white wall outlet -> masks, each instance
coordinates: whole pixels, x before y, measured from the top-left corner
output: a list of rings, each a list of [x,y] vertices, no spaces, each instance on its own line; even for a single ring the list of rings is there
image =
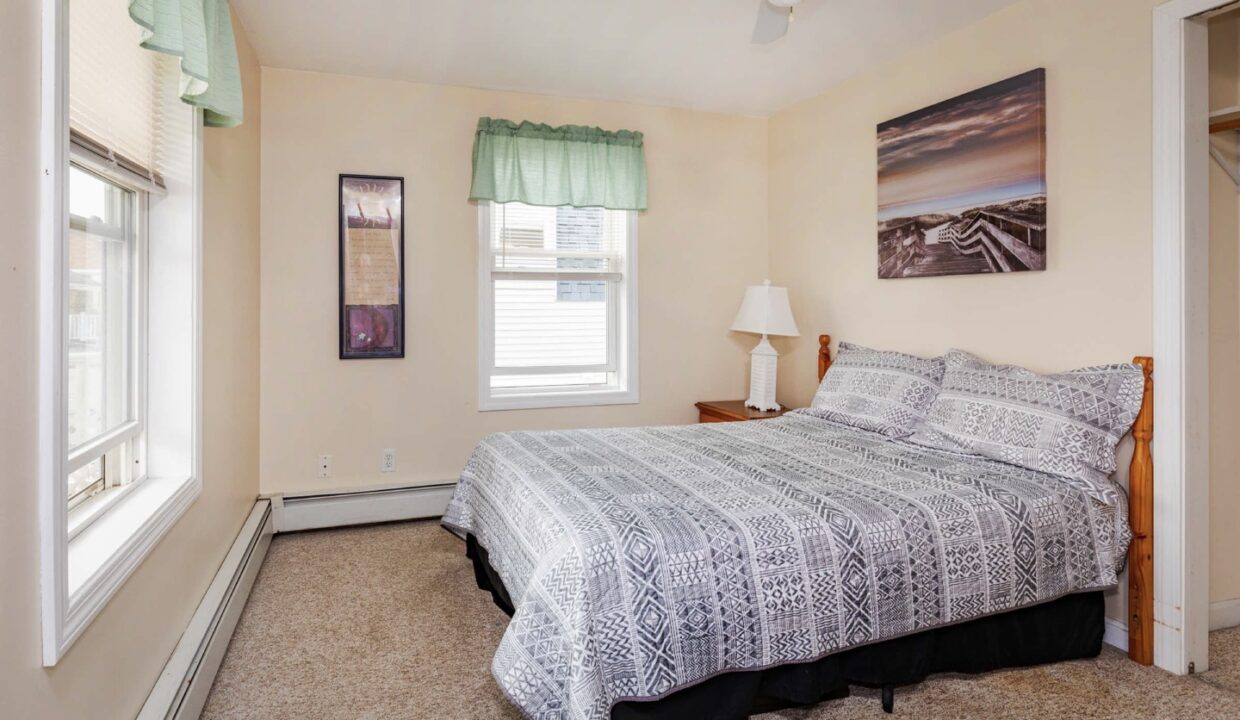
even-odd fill
[[[318,478],[327,478],[331,477],[332,471],[332,456],[329,454],[323,454],[318,456]]]
[[[387,473],[394,472],[396,468],[396,452],[394,448],[383,449],[381,471]]]

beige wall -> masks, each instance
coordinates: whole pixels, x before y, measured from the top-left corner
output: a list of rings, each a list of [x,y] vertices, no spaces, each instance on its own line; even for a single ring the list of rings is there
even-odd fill
[[[745,285],[763,280],[767,266],[766,120],[655,107],[445,87],[265,68],[263,72],[262,349],[262,490],[267,493],[455,478],[481,435],[504,429],[681,423],[694,420],[697,400],[742,397],[747,384],[747,350],[757,339],[727,332]],[[640,405],[495,412],[477,412],[477,209],[467,199],[474,126],[482,115],[644,131],[649,166],[650,208],[639,219]],[[399,360],[338,360],[337,355],[337,175],[341,171],[406,177],[406,358]],[[316,457],[322,453],[333,454],[334,477],[321,481],[316,476]],[[381,450],[396,448],[398,473],[379,474]]]
[[[1212,602],[1240,598],[1240,566],[1234,550],[1240,543],[1240,527],[1235,523],[1240,514],[1240,445],[1236,440],[1240,430],[1240,204],[1237,199],[1237,186],[1218,164],[1210,161],[1210,272],[1209,276],[1210,332],[1210,547],[1211,551],[1210,598]],[[1234,107],[1240,103],[1240,13],[1234,12],[1210,20],[1210,109]],[[1236,133],[1226,132],[1212,136],[1211,142],[1234,162],[1239,150]]]
[[[954,345],[995,361],[1014,362],[1044,371],[1127,359],[1151,352],[1151,9],[1156,0],[1095,0],[1069,3],[1056,0],[1026,0],[770,118],[769,198],[772,281],[788,284],[803,331],[825,332],[857,343],[934,355]],[[899,115],[1036,67],[1047,69],[1048,141],[1048,266],[1045,272],[883,280],[876,278],[876,124]],[[808,335],[784,345],[789,351],[781,368],[781,402],[794,405],[809,402],[814,386],[814,342]]]
[[[126,718],[138,712],[242,522],[257,492],[258,372],[259,73],[255,56],[238,28],[247,102],[247,124],[236,130],[206,130],[204,205],[204,489],[202,495],[136,571],[55,668],[41,668],[39,593],[36,429],[37,393],[37,194],[39,123],[39,3],[7,2],[0,5],[4,42],[0,44],[0,96],[6,100],[0,117],[0,207],[0,215],[8,219],[0,246],[0,307],[0,336],[6,338],[6,351],[0,355],[0,454],[5,460],[2,478],[5,499],[0,508],[0,714],[15,718]]]
[[[860,343],[931,354],[955,345],[993,360],[1016,362],[1046,371],[1095,362],[1120,361],[1151,351],[1150,187],[1150,29],[1152,0],[1095,0],[1084,3],[1026,0],[880,68],[783,112],[770,119],[770,200],[771,276],[789,285],[802,327]],[[882,280],[876,278],[876,125],[884,120],[1036,67],[1047,68],[1049,237],[1046,272]],[[808,402],[814,388],[812,339],[807,336],[786,345],[793,350],[781,379],[782,397],[792,404]]]

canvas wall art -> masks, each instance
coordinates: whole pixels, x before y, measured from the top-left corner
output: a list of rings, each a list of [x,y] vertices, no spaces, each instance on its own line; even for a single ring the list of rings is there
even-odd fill
[[[403,178],[395,177],[341,175],[339,179],[340,327],[340,359],[397,358],[404,356],[403,227]]]
[[[1036,69],[936,104],[878,125],[878,277],[891,278],[1044,270],[1046,266],[1046,132],[1045,69]]]

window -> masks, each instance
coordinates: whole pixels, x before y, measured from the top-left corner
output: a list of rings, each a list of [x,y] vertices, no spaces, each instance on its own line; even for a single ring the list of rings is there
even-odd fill
[[[65,307],[66,349],[66,435],[68,452],[65,467],[71,538],[127,485],[143,478],[142,382],[138,368],[142,350],[142,320],[139,297],[143,264],[138,231],[138,210],[146,204],[140,193],[73,164],[68,171],[69,229],[67,235],[68,295]]]
[[[634,213],[593,207],[539,207],[516,202],[502,203],[481,202],[480,261],[480,410],[636,402],[636,339],[635,222]]]
[[[138,47],[139,27],[130,19],[128,0],[45,0],[43,15],[51,41],[44,49],[41,213],[40,312],[40,400],[41,491],[43,664],[53,666],[200,492],[199,329],[200,247],[198,198],[200,183],[201,114],[181,101],[177,59]]]

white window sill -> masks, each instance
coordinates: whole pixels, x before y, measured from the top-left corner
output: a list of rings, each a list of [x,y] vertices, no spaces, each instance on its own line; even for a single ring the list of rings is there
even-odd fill
[[[68,544],[67,559],[68,596],[69,600],[62,646],[67,648],[188,508],[201,491],[201,482],[196,478],[148,478],[130,489],[100,516],[81,529]]]
[[[96,520],[102,517],[130,493],[141,486],[143,479],[124,486],[106,489],[86,499],[68,511],[67,525],[68,537],[70,542],[80,534]]]
[[[542,389],[538,392],[523,393],[519,392],[499,394],[481,398],[479,404],[479,411],[489,411],[614,405],[625,404],[635,404],[639,402],[637,390],[580,390],[550,391]]]

